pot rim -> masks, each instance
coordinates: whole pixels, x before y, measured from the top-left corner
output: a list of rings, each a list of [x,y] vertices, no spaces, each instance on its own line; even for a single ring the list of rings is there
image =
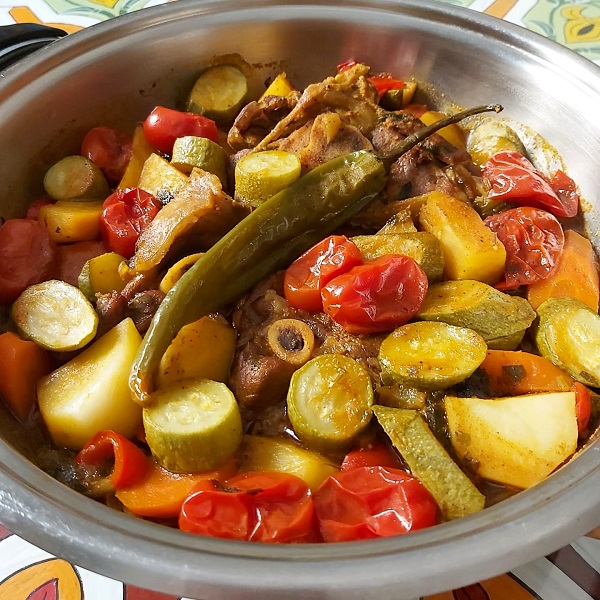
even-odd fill
[[[0,440],[0,520],[14,532],[37,545],[90,570],[119,580],[171,593],[202,594],[204,598],[218,598],[224,582],[228,585],[227,599],[244,598],[248,590],[260,588],[264,598],[281,598],[283,593],[302,592],[304,598],[326,594],[329,589],[343,590],[348,598],[380,598],[393,593],[396,598],[439,592],[494,576],[557,549],[600,524],[600,503],[597,492],[600,481],[600,446],[597,432],[594,441],[579,457],[540,484],[475,515],[403,536],[372,541],[339,544],[287,545],[250,544],[195,536],[121,514],[77,493],[52,479],[15,451],[5,442]],[[98,24],[64,38],[7,69],[0,83],[0,101],[20,88],[25,71],[42,73],[115,37],[193,17],[243,13],[245,18],[268,11],[276,6],[285,6],[286,18],[299,18],[310,5],[311,18],[331,16],[336,11],[377,11],[435,21],[454,27],[463,27],[567,71],[587,85],[600,97],[600,66],[539,35],[481,13],[428,0],[352,0],[342,3],[314,0],[279,2],[272,0],[179,0]],[[444,572],[424,567],[424,561],[434,563],[444,555]],[[564,519],[565,504],[578,516],[569,522]],[[466,582],[463,572],[465,564],[474,575]],[[413,573],[423,575],[416,581]]]

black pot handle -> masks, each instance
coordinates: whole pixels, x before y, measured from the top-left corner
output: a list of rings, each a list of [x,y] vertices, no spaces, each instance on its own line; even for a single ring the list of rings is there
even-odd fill
[[[4,69],[40,48],[67,35],[65,31],[57,28],[31,23],[24,23],[20,24],[10,25],[0,27],[0,70]]]

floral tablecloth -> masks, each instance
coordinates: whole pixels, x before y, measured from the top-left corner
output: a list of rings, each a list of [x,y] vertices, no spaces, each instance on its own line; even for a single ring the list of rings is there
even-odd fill
[[[109,600],[177,600],[175,596],[145,590],[103,577],[53,556],[11,533],[0,525],[0,600]],[[584,538],[549,556],[520,567],[507,574],[464,588],[427,597],[423,600],[600,600],[600,540]],[[448,3],[473,9],[518,24],[559,42],[600,65],[600,0],[442,0]],[[165,2],[161,0],[0,0],[0,25],[24,22],[42,23],[58,27],[70,33],[103,20]]]

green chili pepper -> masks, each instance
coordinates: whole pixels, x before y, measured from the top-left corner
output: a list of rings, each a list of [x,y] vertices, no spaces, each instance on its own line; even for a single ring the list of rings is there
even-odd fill
[[[322,238],[334,231],[350,217],[368,204],[385,187],[386,179],[384,160],[396,159],[442,127],[481,112],[503,110],[498,104],[468,110],[437,122],[407,137],[387,156],[378,157],[367,151],[359,151],[335,158],[319,166],[259,206],[205,253],[181,278],[169,292],[161,304],[145,336],[130,374],[129,385],[134,399],[143,404],[147,402],[154,385],[153,378],[163,354],[181,327],[202,317],[234,301],[271,273],[286,266]]]
[[[353,214],[368,204],[385,186],[386,173],[382,162],[370,152],[360,151],[333,159],[314,169],[297,181],[262,204],[206,252],[179,280],[163,300],[144,339],[130,375],[130,387],[135,399],[144,404],[153,386],[153,376],[164,352],[181,327],[232,302],[276,270],[282,268],[343,223]]]

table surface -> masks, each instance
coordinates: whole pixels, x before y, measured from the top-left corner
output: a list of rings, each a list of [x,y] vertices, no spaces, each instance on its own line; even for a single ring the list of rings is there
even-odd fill
[[[0,526],[0,600],[84,600],[140,600],[177,600],[175,596],[145,590],[106,578],[66,562],[32,545]],[[464,588],[428,597],[424,600],[482,599],[499,600],[600,600],[600,540],[583,538],[556,553],[523,566],[507,574]],[[517,24],[557,41],[600,65],[600,0],[442,0],[448,3],[480,11]],[[162,3],[167,0],[0,0],[0,25],[22,22],[42,23],[59,27],[70,33],[104,20],[129,12]]]

